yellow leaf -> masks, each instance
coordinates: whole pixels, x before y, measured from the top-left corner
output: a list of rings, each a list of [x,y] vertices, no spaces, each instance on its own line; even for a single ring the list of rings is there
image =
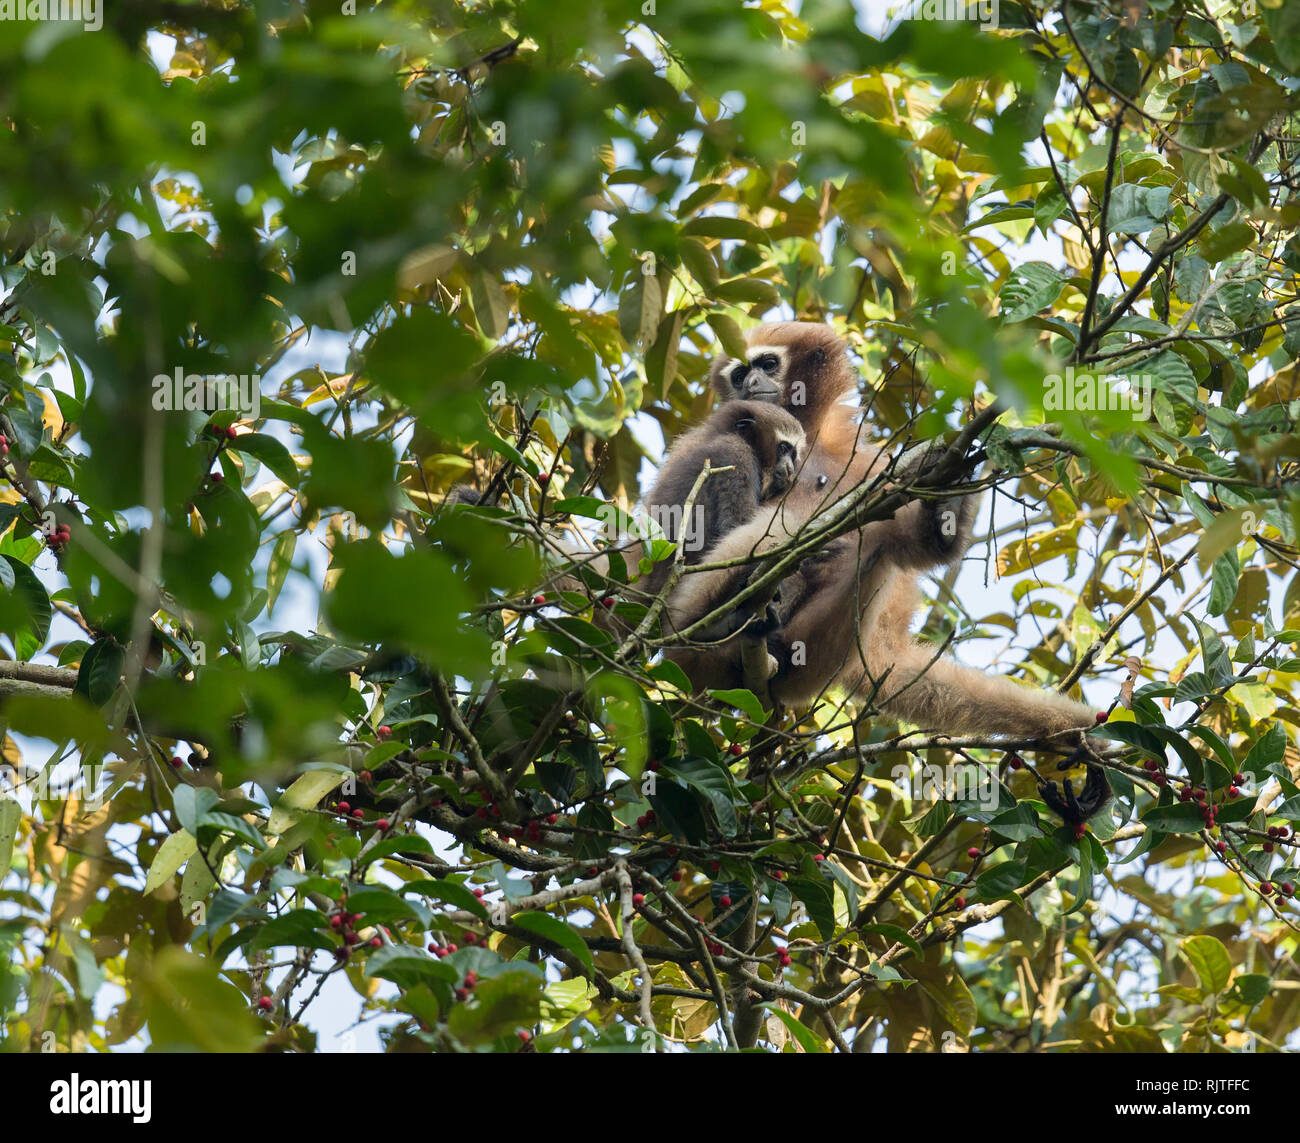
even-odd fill
[[[347,775],[339,770],[329,769],[307,771],[294,781],[285,792],[272,812],[268,824],[268,832],[273,835],[283,834],[298,818],[300,811],[312,808],[327,794],[342,782]]]
[[[168,881],[197,850],[197,840],[187,830],[181,829],[164,840],[154,857],[147,875],[144,891],[146,895],[153,892]]]

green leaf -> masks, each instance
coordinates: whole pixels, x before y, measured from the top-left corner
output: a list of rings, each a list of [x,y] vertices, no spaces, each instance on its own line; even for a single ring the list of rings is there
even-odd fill
[[[540,974],[527,965],[518,965],[479,982],[469,1003],[455,1005],[448,1017],[448,1031],[462,1043],[468,1045],[484,1044],[514,1033],[519,1028],[537,1023],[540,1013],[543,982]]]
[[[1196,805],[1189,803],[1181,803],[1172,805],[1153,807],[1141,815],[1141,820],[1148,829],[1169,833],[1191,834],[1199,832],[1204,826],[1201,811]]]
[[[537,911],[528,911],[515,914],[511,917],[511,924],[534,934],[570,952],[584,967],[589,977],[594,975],[595,967],[590,951],[574,929],[546,913]]]
[[[297,533],[290,529],[285,529],[277,538],[272,551],[267,573],[267,601],[266,610],[269,616],[274,608],[292,565],[293,558],[296,547]]]
[[[187,831],[183,829],[168,836],[159,847],[151,863],[142,892],[146,895],[153,892],[167,882],[197,850],[197,839]]]
[[[731,689],[729,690],[709,690],[709,695],[717,701],[736,708],[742,710],[751,721],[762,726],[771,712],[764,709],[757,697],[747,689]]]
[[[1183,939],[1180,943],[1180,948],[1199,977],[1204,992],[1208,995],[1218,994],[1227,987],[1232,971],[1231,959],[1224,945],[1215,937],[1202,934]]]
[[[449,880],[417,880],[405,883],[402,887],[404,891],[418,893],[423,896],[451,905],[455,908],[470,911],[485,920],[489,917],[487,908],[480,899],[461,883]]]
[[[1029,880],[1026,862],[1016,860],[1002,863],[979,875],[976,880],[976,886],[981,899],[986,900],[995,900],[1012,894]]]
[[[459,973],[453,966],[434,958],[422,950],[403,944],[385,944],[365,958],[365,971],[367,975],[390,981],[403,989],[413,988],[423,983],[440,982],[454,987],[459,979]]]
[[[276,437],[259,433],[237,435],[228,446],[232,451],[242,452],[254,457],[267,467],[278,479],[291,489],[297,488],[300,476],[297,466],[287,448]]]
[[[0,798],[0,880],[8,873],[11,863],[14,843],[22,815],[21,805],[9,798]]]
[[[83,695],[96,705],[102,705],[111,699],[120,683],[125,662],[125,649],[111,636],[106,636],[95,641],[82,658],[74,691]]]
[[[154,1052],[250,1052],[260,1044],[262,1037],[255,1019],[248,1010],[248,1001],[240,991],[219,976],[217,962],[173,945],[161,947],[133,980],[147,1025],[150,1047]]]
[[[918,957],[923,956],[923,950],[919,943],[904,929],[897,925],[883,924],[868,924],[860,927],[860,932],[880,934],[893,943],[901,943]]]
[[[1002,318],[1007,322],[1017,322],[1026,320],[1052,304],[1056,299],[1064,283],[1064,279],[1058,270],[1044,262],[1030,261],[1014,268],[999,293]]]
[[[772,1013],[785,1025],[804,1052],[810,1054],[826,1054],[831,1051],[827,1044],[793,1015],[771,1002],[765,1002],[757,1006]]]
[[[0,631],[10,634],[14,641],[19,660],[30,660],[43,646],[48,635],[53,613],[53,608],[46,590],[31,568],[16,557],[5,554],[0,560],[14,581],[11,589],[0,592]]]
[[[810,917],[816,925],[823,939],[828,940],[835,934],[834,897],[831,883],[823,879],[816,879],[805,877],[794,877],[787,882],[793,895],[804,904]]]
[[[257,927],[256,933],[246,946],[250,951],[276,947],[307,947],[329,950],[336,944],[321,930],[328,922],[322,913],[314,909],[302,909],[290,910]]]
[[[177,818],[184,829],[192,834],[197,834],[199,822],[205,813],[218,803],[219,797],[216,791],[207,787],[189,785],[182,782],[174,788],[172,796],[173,805]]]

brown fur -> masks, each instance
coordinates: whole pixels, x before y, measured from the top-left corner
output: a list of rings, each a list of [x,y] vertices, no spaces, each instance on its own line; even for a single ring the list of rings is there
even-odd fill
[[[961,666],[912,637],[909,624],[921,600],[917,573],[961,558],[968,540],[975,504],[966,498],[954,501],[959,521],[958,534],[943,539],[935,529],[935,502],[913,501],[889,520],[874,522],[834,542],[781,585],[782,629],[768,640],[782,667],[770,684],[773,697],[786,705],[806,705],[834,684],[926,729],[1036,737],[1093,725],[1092,711],[1083,704]],[[814,323],[782,323],[758,327],[749,334],[750,351],[771,345],[784,349],[786,369],[781,401],[804,424],[809,449],[796,486],[778,503],[761,509],[753,520],[724,537],[708,555],[712,563],[768,550],[796,534],[809,518],[885,468],[883,453],[861,443],[853,410],[840,403],[857,383],[842,342],[829,327]],[[699,688],[742,686],[739,639],[730,633],[748,619],[742,609],[714,646],[682,646],[669,652]],[[698,573],[685,578],[669,600],[667,628],[679,631],[726,602],[749,575],[745,569]],[[736,395],[724,359],[715,363],[710,381],[725,399]],[[803,402],[797,401],[796,382],[803,382]]]

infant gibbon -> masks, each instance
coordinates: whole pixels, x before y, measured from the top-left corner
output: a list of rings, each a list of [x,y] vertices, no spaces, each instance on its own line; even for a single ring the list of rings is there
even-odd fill
[[[752,519],[761,504],[783,496],[794,484],[805,446],[805,432],[797,419],[778,405],[754,401],[732,401],[721,406],[701,425],[685,433],[672,446],[647,501],[648,511],[670,541],[681,545],[685,564],[697,564],[723,536]],[[666,580],[672,562],[664,560],[647,579],[646,590],[656,593]],[[698,491],[690,518],[684,518],[686,501],[707,461],[712,470]]]

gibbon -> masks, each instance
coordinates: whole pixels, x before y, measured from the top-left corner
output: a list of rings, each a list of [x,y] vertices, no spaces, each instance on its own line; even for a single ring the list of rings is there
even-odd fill
[[[806,705],[834,683],[889,713],[935,731],[1041,737],[1095,725],[1093,710],[1064,696],[1025,688],[1010,680],[963,667],[911,636],[910,623],[921,602],[918,573],[960,560],[968,543],[976,508],[975,498],[961,496],[913,500],[888,520],[872,522],[837,539],[808,559],[781,585],[776,624],[770,607],[761,617],[742,605],[726,623],[667,651],[699,689],[744,686],[739,630],[763,636],[779,667],[768,684],[773,698],[785,705]],[[760,507],[752,519],[726,534],[708,554],[714,563],[773,549],[795,535],[810,518],[887,468],[885,453],[862,443],[855,411],[841,402],[856,389],[857,378],[840,338],[826,324],[794,322],[762,325],[749,332],[747,361],[717,360],[710,381],[724,400],[779,402],[804,426],[808,449],[797,483],[778,502]],[[680,631],[726,603],[752,575],[753,566],[689,574],[676,586],[668,602],[664,632]],[[926,458],[922,455],[894,470],[895,480],[917,470]]]
[[[646,503],[650,515],[659,525],[667,539],[682,546],[685,564],[696,565],[720,538],[752,519],[760,504],[785,494],[795,482],[797,467],[805,448],[805,433],[799,421],[778,405],[747,400],[724,403],[701,425],[685,433],[672,445]],[[656,595],[668,576],[672,561],[662,561],[647,578],[645,590]],[[714,470],[699,488],[690,519],[683,519],[685,503],[707,460]]]

